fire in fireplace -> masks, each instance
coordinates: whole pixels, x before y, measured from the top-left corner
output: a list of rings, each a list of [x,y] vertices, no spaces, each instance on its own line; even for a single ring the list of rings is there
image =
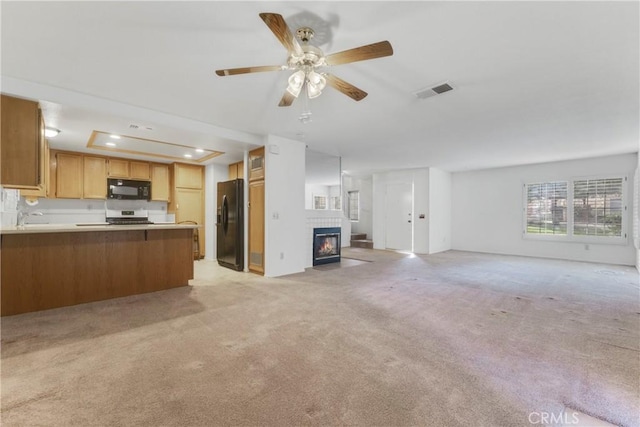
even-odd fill
[[[314,228],[313,233],[313,266],[318,265],[336,262],[340,262],[341,231],[341,227],[327,227],[325,228]]]

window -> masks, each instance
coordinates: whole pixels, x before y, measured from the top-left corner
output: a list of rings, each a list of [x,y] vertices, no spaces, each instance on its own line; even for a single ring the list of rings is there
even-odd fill
[[[619,178],[609,179],[577,180],[574,182],[573,201],[574,218],[573,225],[573,234],[577,236],[595,236],[622,237],[622,221],[623,205],[622,201],[623,189],[623,179]]]
[[[327,197],[325,196],[314,196],[314,209],[319,210],[317,209],[324,210],[322,209],[327,209]]]
[[[331,209],[336,210],[342,210],[341,201],[341,200],[340,196],[332,196],[330,200],[331,205]]]
[[[359,191],[348,191],[348,216],[350,220],[355,222],[359,221]]]
[[[554,182],[529,184],[527,186],[527,228],[526,232],[529,234],[544,234],[567,235],[567,181]]]
[[[548,238],[552,237],[574,241],[587,240],[594,240],[611,243],[624,241],[626,237],[625,229],[626,208],[624,199],[625,177],[579,178],[568,181],[557,181],[525,184],[525,225],[524,235],[531,237],[536,236]]]

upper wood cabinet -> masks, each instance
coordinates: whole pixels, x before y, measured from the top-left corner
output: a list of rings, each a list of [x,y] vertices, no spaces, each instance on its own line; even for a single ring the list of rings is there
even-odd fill
[[[79,154],[57,152],[56,157],[56,197],[61,198],[75,198],[80,199],[83,195],[83,157]]]
[[[150,180],[150,165],[148,162],[138,161],[133,161],[117,158],[108,158],[108,177],[141,180]]]
[[[228,179],[230,180],[239,179],[243,179],[244,177],[244,162],[238,162],[229,165]]]
[[[169,165],[165,164],[150,164],[151,190],[151,200],[158,201],[170,201],[170,178]]]
[[[110,158],[108,161],[108,176],[116,178],[129,178],[130,173],[129,168],[129,161],[121,159]]]
[[[264,179],[265,175],[265,167],[264,160],[265,156],[264,147],[260,147],[249,152],[249,168],[248,166],[249,181],[252,181]]]
[[[204,166],[177,163],[173,163],[174,177],[174,187],[184,188],[202,189],[204,180]]]
[[[130,173],[129,178],[133,179],[144,180],[150,180],[150,164],[147,162],[133,161],[129,161],[129,167]]]
[[[1,116],[0,151],[1,166],[0,183],[5,187],[16,188],[28,188],[37,189],[42,188],[42,163],[44,163],[44,125],[37,102],[1,95]]]
[[[83,159],[83,198],[106,199],[107,195],[107,186],[106,182],[107,174],[107,159],[102,157],[84,156]]]

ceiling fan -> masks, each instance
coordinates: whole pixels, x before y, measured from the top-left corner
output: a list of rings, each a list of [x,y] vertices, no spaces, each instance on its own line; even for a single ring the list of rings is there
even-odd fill
[[[295,72],[288,78],[288,85],[282,98],[279,103],[280,107],[290,106],[304,89],[309,99],[319,96],[327,84],[358,102],[367,96],[366,92],[339,78],[322,70],[326,67],[393,55],[392,45],[387,41],[383,41],[331,54],[326,55],[318,48],[309,43],[314,35],[313,29],[306,27],[298,28],[294,36],[281,15],[274,13],[259,13],[261,18],[287,50],[289,55],[286,65],[260,66],[216,70],[217,76],[224,76],[260,72],[290,70]]]

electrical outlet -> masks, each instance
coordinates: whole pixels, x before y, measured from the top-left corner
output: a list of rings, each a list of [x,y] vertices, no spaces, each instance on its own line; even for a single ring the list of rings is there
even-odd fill
[[[280,259],[283,260],[284,258],[284,252],[281,252],[280,255]]]
[[[585,250],[589,250],[590,249],[589,244],[585,244],[584,247]]]

